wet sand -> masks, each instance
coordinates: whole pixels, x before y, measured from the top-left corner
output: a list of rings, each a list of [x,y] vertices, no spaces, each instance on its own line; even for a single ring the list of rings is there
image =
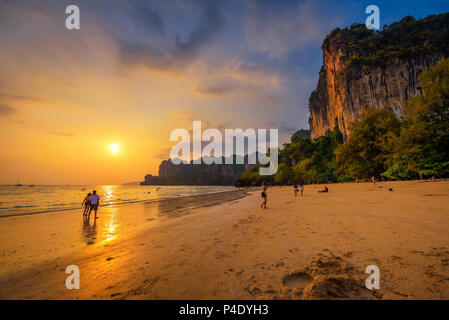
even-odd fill
[[[142,203],[101,208],[100,217],[95,225],[84,223],[80,212],[53,213],[0,219],[0,299],[449,299],[449,182],[422,183],[412,182],[328,184],[329,194],[317,194],[322,185],[306,186],[304,196],[294,197],[292,187],[268,188],[268,210],[260,209],[260,194],[258,190],[239,190],[212,196],[201,196],[156,203]],[[81,274],[81,290],[68,290],[65,286],[65,267],[77,264]],[[368,265],[377,265],[380,270],[380,290],[371,291],[365,288],[365,270]]]

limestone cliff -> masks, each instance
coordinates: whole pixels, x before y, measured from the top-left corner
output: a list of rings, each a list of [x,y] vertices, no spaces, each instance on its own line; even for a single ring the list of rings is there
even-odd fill
[[[236,164],[236,157],[238,156],[233,155],[233,164],[224,164],[224,157],[223,160],[223,164],[212,164],[208,165],[203,163],[202,164],[182,163],[178,165],[174,165],[170,160],[165,160],[160,163],[158,176],[154,176],[150,174],[146,175],[144,180],[140,185],[233,185],[242,172],[253,167],[254,165],[248,164],[247,156],[243,157],[244,164]]]
[[[404,112],[404,105],[408,98],[422,93],[419,75],[448,53],[449,33],[449,13],[418,20],[408,17],[385,28],[380,32],[374,32],[366,29],[365,25],[354,25],[343,30],[337,29],[327,36],[322,45],[323,55],[323,65],[319,74],[319,79],[317,87],[312,93],[309,100],[311,138],[316,138],[325,134],[333,129],[337,118],[339,128],[346,139],[350,133],[350,125],[353,120],[359,118],[364,110],[371,107],[392,109],[399,115]]]

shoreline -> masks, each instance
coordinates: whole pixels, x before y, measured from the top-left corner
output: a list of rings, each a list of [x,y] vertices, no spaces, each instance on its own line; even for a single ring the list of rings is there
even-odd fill
[[[260,209],[260,192],[252,192],[234,201],[220,201],[221,196],[210,200],[205,207],[201,197],[181,208],[182,200],[160,206],[151,203],[115,207],[116,211],[104,212],[97,223],[99,229],[103,225],[107,236],[68,255],[60,255],[45,262],[0,275],[0,299],[265,299],[449,299],[449,233],[449,211],[446,205],[449,194],[449,182],[422,183],[415,182],[396,182],[328,184],[329,194],[316,193],[324,185],[310,185],[305,188],[304,197],[294,197],[292,187],[268,187],[268,209]],[[65,267],[72,264],[77,265],[81,273],[81,290],[67,290],[65,286]],[[370,291],[363,286],[368,275],[364,272],[369,265],[378,265],[381,277],[380,290]],[[53,225],[63,229],[64,223],[60,220]],[[141,224],[141,228],[128,229]],[[47,216],[45,223],[51,223]]]
[[[174,199],[179,199],[192,197],[211,194],[218,194],[223,193],[232,192],[243,189],[256,189],[261,186],[242,186],[240,187],[235,187],[235,190],[220,191],[216,192],[203,193],[195,195],[189,195],[178,197],[173,197],[161,198],[146,200],[139,200],[122,202],[103,204],[99,206],[99,208],[111,206],[118,206],[130,204],[143,203],[150,203],[162,201],[168,201]],[[71,207],[69,208],[65,208],[49,210],[12,214],[0,215],[0,219],[20,216],[24,216],[40,214],[47,214],[61,212],[66,211],[83,210],[78,207]],[[376,183],[384,183],[407,182],[430,183],[433,182],[442,182],[449,181],[449,178],[441,178],[443,179],[427,180],[412,180],[390,181],[379,181]],[[305,184],[304,186],[328,185],[345,184],[354,184],[354,181],[348,181],[346,182],[334,182],[315,184]],[[293,185],[269,185],[268,188],[279,187],[290,187]],[[370,184],[372,181],[360,181],[359,184],[366,183]],[[157,186],[155,185],[144,185],[147,186]],[[48,185],[51,186],[59,186],[57,185]],[[8,185],[1,185],[4,186],[10,186]],[[186,185],[187,187],[190,185]]]
[[[241,187],[240,189],[223,191],[204,193],[193,195],[189,195],[178,197],[171,197],[161,198],[146,200],[139,200],[122,202],[114,203],[103,204],[99,206],[99,208],[111,206],[116,206],[129,204],[142,203],[150,203],[175,199],[187,198],[192,197],[204,195],[215,194],[225,193],[230,192],[234,192],[241,189],[249,189],[253,187]],[[10,214],[0,215],[0,219],[4,218],[33,215],[40,214],[54,213],[59,212],[66,211],[83,210],[83,207],[69,207],[71,208],[66,208],[50,210],[22,213],[14,214]]]
[[[0,263],[0,277],[9,272],[13,271],[17,268],[24,269],[55,258],[61,258],[71,253],[86,249],[91,246],[104,241],[114,241],[128,237],[165,220],[190,214],[196,209],[204,207],[218,205],[225,202],[231,202],[246,196],[252,190],[246,189],[210,193],[166,199],[159,201],[151,201],[105,206],[101,207],[98,212],[99,219],[95,220],[93,215],[87,223],[82,215],[82,208],[75,210],[66,210],[59,214],[52,212],[46,212],[39,214],[10,216],[0,221],[0,255],[2,259]]]

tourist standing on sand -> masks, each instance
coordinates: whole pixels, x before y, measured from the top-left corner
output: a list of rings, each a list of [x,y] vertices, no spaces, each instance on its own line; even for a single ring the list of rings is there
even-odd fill
[[[261,195],[263,199],[263,201],[261,205],[261,207],[267,209],[267,196],[265,182],[263,182],[262,185],[262,190]]]
[[[96,211],[95,212],[95,219],[97,219],[97,214],[99,203],[99,199],[101,198],[97,195],[95,190],[93,190],[93,194],[89,196],[90,206],[89,217],[92,210]]]
[[[86,216],[89,212],[90,206],[90,202],[89,198],[91,195],[91,193],[88,193],[86,197],[85,197],[83,201],[82,206],[84,206],[84,209],[83,216]]]
[[[304,186],[301,182],[300,189],[301,196],[303,196],[304,188]]]
[[[295,198],[297,196],[298,190],[298,184],[296,183],[294,183],[294,192]]]

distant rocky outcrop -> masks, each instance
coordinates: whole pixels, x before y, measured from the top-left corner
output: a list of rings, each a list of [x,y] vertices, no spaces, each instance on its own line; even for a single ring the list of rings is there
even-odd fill
[[[233,164],[225,164],[224,157],[222,161],[223,164],[210,164],[210,165],[203,163],[199,164],[195,164],[184,162],[177,165],[173,164],[170,159],[162,161],[159,167],[158,176],[154,176],[150,174],[146,175],[144,180],[140,185],[233,185],[242,172],[255,166],[254,164],[248,164],[248,156],[242,157],[245,164],[236,164],[236,160],[238,156],[233,155]]]
[[[310,132],[309,130],[301,129],[297,131],[293,134],[293,137],[296,137],[302,139],[310,139]]]
[[[407,17],[387,27],[383,31],[375,32],[367,29],[365,25],[357,24],[342,30],[336,29],[327,36],[322,45],[323,55],[323,65],[320,72],[317,88],[312,92],[309,101],[310,117],[309,122],[312,139],[322,136],[333,130],[336,118],[340,130],[346,139],[350,133],[350,123],[359,118],[363,111],[371,107],[392,109],[399,115],[404,114],[404,105],[408,98],[422,94],[422,90],[419,75],[449,53],[449,13],[438,15],[434,15],[417,21],[412,17]]]
[[[140,185],[141,182],[139,181],[135,181],[133,182],[123,183],[122,185],[126,186],[139,185]]]

